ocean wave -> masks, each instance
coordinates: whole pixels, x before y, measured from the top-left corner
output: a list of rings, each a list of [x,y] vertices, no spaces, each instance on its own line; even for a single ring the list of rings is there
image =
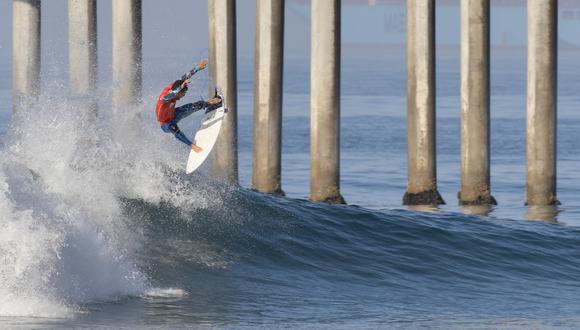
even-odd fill
[[[547,301],[557,306],[574,305],[580,289],[577,275],[580,271],[579,229],[555,224],[486,218],[446,212],[417,212],[406,210],[370,210],[352,205],[337,206],[297,199],[279,198],[214,181],[202,173],[186,177],[175,141],[139,118],[148,108],[140,106],[97,123],[88,113],[77,113],[74,105],[48,93],[28,113],[15,116],[0,154],[0,299],[0,316],[70,317],[94,303],[117,301],[127,298],[148,300],[167,299],[195,301],[201,308],[222,310],[228,306],[258,306],[264,313],[297,309],[307,304],[312,311],[301,311],[302,318],[323,309],[326,314],[354,315],[357,302],[366,302],[365,316],[371,318],[401,306],[429,316],[429,306],[438,305],[437,314],[461,312],[468,318],[485,311],[494,317],[507,316],[501,311],[513,298],[525,302],[524,307],[540,312]],[[121,131],[112,129],[117,125],[129,128]],[[578,310],[573,307],[562,318]]]

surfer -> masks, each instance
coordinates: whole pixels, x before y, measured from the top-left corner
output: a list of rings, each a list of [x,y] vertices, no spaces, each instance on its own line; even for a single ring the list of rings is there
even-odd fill
[[[188,89],[188,85],[191,81],[191,77],[196,73],[206,68],[209,60],[206,59],[199,61],[197,67],[183,75],[180,79],[173,82],[164,89],[159,96],[156,108],[156,113],[157,119],[164,133],[172,133],[178,140],[191,147],[191,149],[198,153],[202,151],[202,148],[198,146],[188,139],[186,135],[182,133],[177,125],[178,122],[197,111],[217,105],[221,102],[221,98],[215,97],[207,101],[201,100],[194,103],[189,103],[179,107],[175,107],[177,101],[184,97]]]

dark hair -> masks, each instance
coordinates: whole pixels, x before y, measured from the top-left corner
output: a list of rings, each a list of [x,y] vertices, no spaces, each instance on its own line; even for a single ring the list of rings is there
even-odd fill
[[[171,89],[174,90],[178,88],[183,84],[184,80],[176,80],[172,85]],[[189,86],[185,85],[180,89],[178,93],[183,93],[187,92]]]
[[[180,86],[183,82],[183,80],[177,80],[172,84],[171,89],[173,90]]]

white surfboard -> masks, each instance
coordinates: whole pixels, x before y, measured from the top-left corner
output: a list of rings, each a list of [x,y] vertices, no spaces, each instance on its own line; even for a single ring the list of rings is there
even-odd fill
[[[215,144],[219,135],[225,113],[224,102],[222,102],[222,105],[206,114],[203,119],[200,127],[195,135],[193,143],[202,148],[202,151],[198,153],[192,150],[191,149],[187,164],[186,171],[187,174],[192,173],[202,165],[209,155]]]

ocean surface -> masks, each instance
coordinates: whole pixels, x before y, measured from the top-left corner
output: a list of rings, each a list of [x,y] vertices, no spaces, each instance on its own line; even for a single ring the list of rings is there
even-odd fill
[[[456,195],[460,184],[459,126],[459,59],[454,52],[437,58],[437,164],[439,189],[447,204],[437,209],[410,209],[401,205],[406,186],[406,71],[404,54],[358,59],[345,56],[342,63],[341,188],[348,205],[309,203],[309,60],[289,58],[285,65],[283,143],[283,199],[251,191],[253,59],[241,57],[238,61],[240,187],[227,186],[210,178],[206,168],[190,177],[183,174],[188,151],[172,137],[161,132],[154,119],[154,102],[162,87],[190,67],[191,57],[163,58],[145,57],[143,104],[123,111],[113,121],[110,109],[110,64],[100,66],[99,119],[95,121],[66,96],[66,65],[54,59],[45,66],[40,101],[22,113],[11,115],[11,63],[3,58],[0,81],[0,329],[80,328],[118,329],[241,328],[356,328],[533,329],[556,328],[571,329],[580,327],[580,116],[580,60],[577,54],[561,54],[559,67],[558,196],[562,204],[559,208],[529,209],[524,206],[525,160],[526,52],[492,57],[492,193],[500,204],[490,209],[458,207]],[[210,80],[201,72],[194,81],[187,100],[204,97]],[[186,119],[181,128],[191,136],[200,117]]]

